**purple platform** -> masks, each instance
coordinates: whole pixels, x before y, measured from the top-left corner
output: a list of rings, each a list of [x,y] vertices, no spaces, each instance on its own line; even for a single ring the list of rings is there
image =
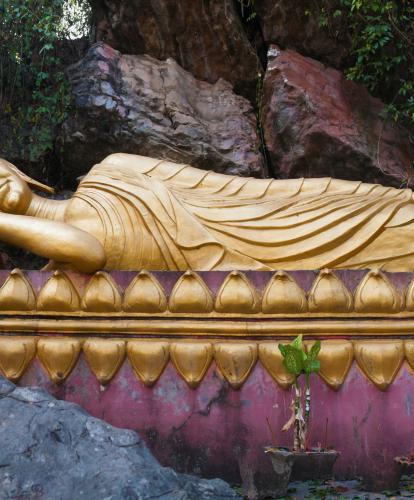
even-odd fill
[[[78,363],[65,382],[58,387],[51,382],[38,359],[34,360],[19,382],[21,386],[37,385],[45,388],[59,398],[78,403],[94,416],[101,418],[116,426],[134,429],[142,435],[157,458],[164,464],[182,472],[194,473],[207,477],[220,477],[232,483],[243,483],[246,492],[251,491],[256,480],[271,473],[270,461],[263,452],[263,446],[273,444],[266,421],[268,417],[280,445],[291,445],[292,432],[282,433],[281,428],[290,416],[291,392],[281,389],[258,362],[240,390],[233,390],[216,368],[214,360],[198,389],[190,389],[170,362],[157,383],[149,389],[136,377],[127,359],[108,386],[102,388],[87,364],[82,353]],[[386,391],[381,391],[360,371],[355,360],[346,379],[339,391],[332,390],[317,376],[312,377],[312,412],[311,443],[331,446],[342,453],[334,469],[336,478],[352,478],[363,475],[367,480],[386,480],[392,470],[394,457],[414,452],[414,376],[406,360],[402,366],[394,381]],[[342,271],[337,274],[352,293],[366,271]],[[386,275],[400,293],[404,293],[413,277],[407,272]],[[200,273],[214,295],[227,273]],[[316,277],[316,272],[290,272],[307,293]],[[168,295],[181,273],[155,273]],[[245,273],[258,290],[262,291],[272,273]],[[27,274],[37,292],[50,274],[31,272]],[[136,273],[112,273],[122,292]],[[82,290],[89,277],[69,273],[72,279]],[[405,339],[414,338],[414,333],[404,335]],[[276,331],[269,339],[278,339]]]

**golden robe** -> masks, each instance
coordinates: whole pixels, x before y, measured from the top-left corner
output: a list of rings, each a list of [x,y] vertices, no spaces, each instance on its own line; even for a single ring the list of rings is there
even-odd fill
[[[75,195],[95,209],[102,223],[104,237],[100,238],[108,257],[107,267],[114,269],[226,270],[233,269],[271,270],[276,269],[365,268],[378,266],[391,271],[406,270],[414,271],[414,207],[412,191],[359,182],[324,178],[283,180],[243,178],[196,169],[190,166],[133,155],[115,154],[94,167],[81,183]]]

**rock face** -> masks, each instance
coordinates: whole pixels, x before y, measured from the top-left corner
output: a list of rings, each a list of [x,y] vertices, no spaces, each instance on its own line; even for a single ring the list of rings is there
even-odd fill
[[[198,81],[171,59],[162,62],[145,55],[140,56],[124,55],[103,44],[96,44],[89,51],[85,58],[68,70],[74,101],[74,108],[64,126],[59,140],[64,174],[73,177],[84,174],[96,163],[112,152],[123,152],[139,154],[188,163],[201,168],[246,176],[264,176],[265,172],[259,146],[254,114],[250,104],[246,99],[233,93],[230,84],[221,79],[215,85]]]
[[[43,390],[36,388],[20,388],[0,377],[0,498],[40,498],[44,500],[69,500],[76,499],[99,500],[104,498],[113,500],[140,499],[190,500],[195,499],[231,499],[239,498],[227,484],[220,480],[205,480],[182,474],[177,474],[171,469],[161,467],[147,449],[136,432],[116,428],[90,416],[77,405],[57,400]]]
[[[313,0],[303,0],[299,2],[290,0],[261,0],[255,3],[255,7],[265,42],[269,44],[277,44],[284,48],[295,49],[302,54],[313,57],[334,67],[340,67],[349,56],[351,41],[346,28],[346,22],[340,17],[330,16],[328,27],[321,26],[321,18],[317,8],[317,3]]]
[[[330,176],[339,178],[381,183],[398,187],[413,185],[414,173],[412,162],[414,155],[414,146],[410,141],[407,131],[381,119],[383,103],[369,95],[365,88],[345,79],[339,71],[327,68],[317,61],[304,57],[293,51],[282,51],[273,45],[268,51],[269,63],[265,77],[263,95],[263,125],[266,143],[274,175],[281,178]]]
[[[213,83],[222,78],[235,85],[236,91],[245,95],[254,96],[257,74],[260,67],[259,60],[244,31],[232,0],[158,0],[149,2],[148,0],[93,0],[91,3],[94,17],[97,41],[104,41],[114,48],[125,54],[147,54],[157,59],[163,60],[170,57],[176,60],[180,66],[192,73],[196,78]]]

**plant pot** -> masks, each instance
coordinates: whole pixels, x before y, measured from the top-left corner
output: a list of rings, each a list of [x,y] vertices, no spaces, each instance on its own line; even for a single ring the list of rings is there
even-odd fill
[[[394,458],[394,461],[397,465],[399,469],[400,475],[414,475],[414,457],[412,456],[407,457],[403,456],[404,457],[398,457]]]
[[[334,464],[340,454],[338,451],[332,450],[325,450],[321,451],[315,450],[310,451],[298,452],[293,452],[293,464],[291,476],[291,481],[315,480],[322,480],[331,479]]]
[[[286,494],[290,479],[294,457],[294,453],[293,453],[287,449],[270,447],[265,447],[265,453],[268,454],[271,460],[274,473],[274,480],[271,484],[269,483],[265,496],[263,491],[261,497],[272,498],[278,498],[286,496]]]

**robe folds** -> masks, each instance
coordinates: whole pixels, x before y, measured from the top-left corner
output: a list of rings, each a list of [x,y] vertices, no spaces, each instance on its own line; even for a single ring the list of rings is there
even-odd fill
[[[359,268],[379,267],[391,271],[414,271],[414,205],[412,191],[359,182],[324,178],[279,180],[244,178],[200,170],[189,166],[135,155],[114,154],[95,166],[82,181],[75,195],[95,209],[104,228],[105,237],[103,243],[107,253],[109,268],[127,269],[214,270],[245,269],[262,270],[284,269]]]

